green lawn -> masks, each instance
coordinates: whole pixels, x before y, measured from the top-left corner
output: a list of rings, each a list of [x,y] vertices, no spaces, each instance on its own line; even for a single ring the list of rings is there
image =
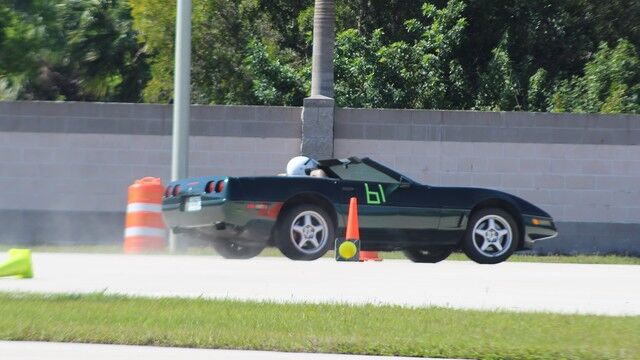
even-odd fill
[[[12,295],[0,293],[0,340],[21,340],[150,345],[207,348],[243,349],[313,352],[489,359],[640,359],[640,317],[618,317],[453,310],[440,308],[423,308],[415,309],[390,306],[368,306],[284,304],[253,302],[218,301],[198,299],[158,299],[106,296],[99,294],[81,296],[67,295]]]
[[[568,256],[564,255],[542,256],[516,254],[509,259],[510,262],[562,263],[595,264],[640,265],[640,257],[605,255],[584,255]],[[122,253],[122,247],[110,245],[75,245],[73,246],[38,246],[31,248],[36,252],[58,252],[81,253],[104,253],[109,254]],[[215,251],[211,248],[203,247],[191,248],[181,254],[208,256],[206,255],[216,255]],[[384,259],[405,259],[404,255],[400,252],[384,252],[379,255]],[[273,257],[279,257],[283,256],[277,248],[266,248],[260,256]],[[448,260],[459,261],[471,261],[463,254],[459,253],[455,253],[450,256]],[[0,252],[6,251],[11,247],[4,245],[0,245]],[[325,257],[334,258],[334,251],[329,251]],[[169,252],[164,252],[160,254],[166,254]]]

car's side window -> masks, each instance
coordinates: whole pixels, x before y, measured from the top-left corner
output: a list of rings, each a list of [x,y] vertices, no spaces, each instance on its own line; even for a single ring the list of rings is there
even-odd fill
[[[363,163],[352,163],[354,164],[332,166],[331,170],[343,180],[347,180],[368,182],[389,183],[398,183],[398,181],[392,177],[367,165]]]

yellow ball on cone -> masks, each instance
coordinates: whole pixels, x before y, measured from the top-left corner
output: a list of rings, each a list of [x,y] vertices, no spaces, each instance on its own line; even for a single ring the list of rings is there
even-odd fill
[[[340,256],[345,259],[352,259],[357,253],[357,248],[355,244],[351,241],[344,241],[339,247],[338,251]]]

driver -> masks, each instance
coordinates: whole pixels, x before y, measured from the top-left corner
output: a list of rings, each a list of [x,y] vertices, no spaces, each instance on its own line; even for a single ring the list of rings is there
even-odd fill
[[[326,173],[322,170],[318,168],[319,165],[317,161],[308,157],[304,156],[298,156],[293,158],[288,162],[287,167],[287,176],[306,176],[308,175],[316,177],[327,177]]]

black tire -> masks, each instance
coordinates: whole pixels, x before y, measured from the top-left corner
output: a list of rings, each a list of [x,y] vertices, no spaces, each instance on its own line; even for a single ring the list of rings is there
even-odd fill
[[[428,247],[430,248],[418,249],[414,248],[406,249],[403,252],[406,257],[410,260],[417,263],[437,263],[446,259],[452,253],[454,249],[449,247]]]
[[[255,257],[261,253],[265,247],[260,245],[244,245],[240,242],[235,241],[230,239],[215,239],[212,243],[215,250],[219,255],[226,259],[249,259]]]
[[[325,209],[315,204],[304,204],[293,207],[282,214],[278,222],[275,237],[275,241],[276,245],[285,256],[293,260],[309,261],[318,259],[326,254],[335,238],[335,224],[331,217]],[[317,243],[311,242],[309,233],[294,230],[293,227],[304,228],[308,228],[308,225],[312,226],[314,229],[320,226],[324,229],[313,233],[313,237]],[[311,215],[309,224],[306,224],[306,219],[305,214]],[[309,237],[303,237],[306,233]]]
[[[517,248],[520,240],[520,234],[518,226],[515,220],[509,213],[502,209],[496,208],[486,208],[475,212],[471,215],[461,247],[465,254],[472,260],[481,264],[496,264],[506,261],[514,252]],[[488,235],[485,231],[492,230],[489,224],[493,218],[495,231]],[[476,229],[480,232],[485,232],[485,236],[478,234],[474,234]],[[506,236],[510,236],[510,240],[499,233],[507,231]],[[483,251],[482,249],[485,245],[489,246]]]

